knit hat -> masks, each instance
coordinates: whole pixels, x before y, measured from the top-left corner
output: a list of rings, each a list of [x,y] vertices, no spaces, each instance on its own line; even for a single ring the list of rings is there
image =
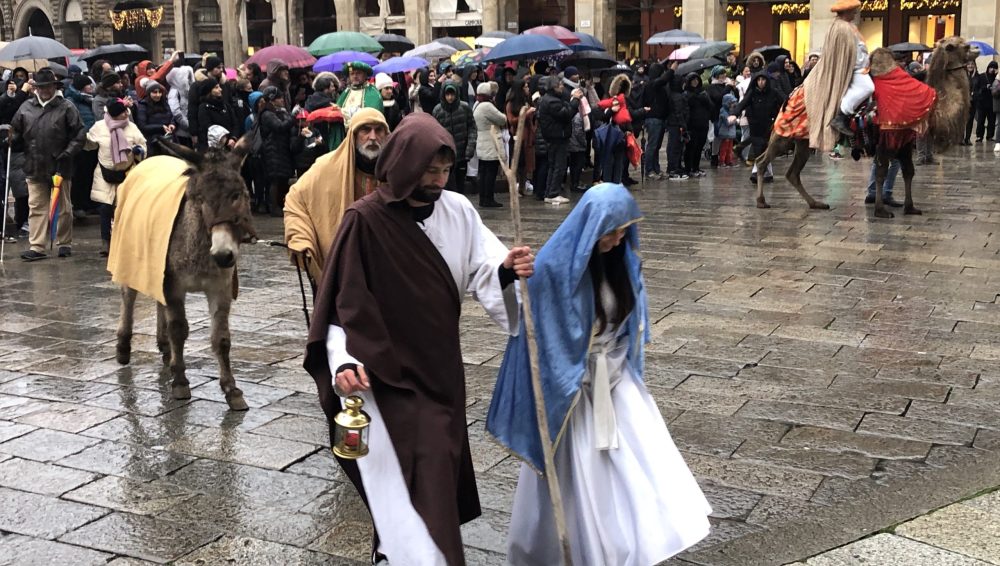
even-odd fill
[[[371,76],[373,72],[371,66],[366,63],[359,61],[353,61],[345,64],[344,63],[343,70],[344,73],[350,73],[354,69],[360,70],[364,72],[369,76]]]
[[[563,70],[564,77],[569,78],[580,74],[576,66],[568,66]]]
[[[156,81],[151,79],[147,79],[147,81],[143,88],[144,88],[147,94],[157,91],[165,92],[165,87],[161,84]]]
[[[711,74],[711,78],[714,79],[721,75],[726,73],[727,69],[721,65],[717,65],[712,68]]]
[[[375,88],[381,91],[382,89],[395,86],[395,82],[385,73],[378,73],[375,77]]]
[[[487,82],[479,84],[476,90],[476,95],[492,96],[493,92],[492,93],[491,83]]]
[[[77,75],[73,80],[73,88],[79,91],[83,91],[88,85],[92,84],[90,78],[84,75]]]
[[[115,85],[121,83],[122,81],[121,77],[117,73],[109,72],[101,77],[100,86],[105,90],[109,89]]]
[[[782,72],[783,69],[781,65],[775,61],[768,64],[767,69],[768,74]]]
[[[206,58],[204,67],[207,73],[218,67],[222,66],[223,64],[222,60],[216,56],[210,56]]]
[[[115,117],[120,115],[126,111],[126,107],[124,103],[121,99],[112,99],[107,102],[106,107],[106,112],[110,117]]]

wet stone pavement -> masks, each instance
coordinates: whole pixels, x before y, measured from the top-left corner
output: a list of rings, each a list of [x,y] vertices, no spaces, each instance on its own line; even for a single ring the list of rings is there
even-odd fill
[[[832,211],[810,212],[782,179],[767,187],[773,210],[755,210],[747,169],[720,170],[699,181],[649,182],[636,195],[646,216],[641,226],[654,339],[648,350],[646,382],[714,509],[711,537],[673,562],[701,564],[778,564],[800,560],[1000,484],[1000,337],[1000,199],[996,190],[1000,161],[978,147],[942,158],[938,166],[919,167],[915,195],[925,216],[874,221],[862,201],[868,164],[814,157],[804,175],[810,189],[833,206]],[[10,247],[0,275],[0,564],[363,564],[369,541],[367,515],[360,500],[333,462],[313,382],[301,368],[305,331],[296,273],[278,248],[247,247],[240,262],[241,291],[232,318],[234,371],[252,409],[244,413],[229,412],[217,384],[204,297],[188,298],[191,335],[186,348],[193,399],[172,401],[155,347],[153,303],[139,300],[132,364],[122,368],[112,359],[119,300],[98,256],[97,227],[94,219],[78,228],[73,258],[24,264]],[[463,529],[470,565],[501,565],[518,464],[485,434],[484,421],[506,337],[469,301],[461,322],[468,383],[468,424],[484,515]],[[542,243],[568,211],[525,199],[525,222],[531,244]],[[507,208],[484,212],[485,221],[509,243],[512,229]],[[280,238],[278,222],[263,218],[257,225],[264,238]]]

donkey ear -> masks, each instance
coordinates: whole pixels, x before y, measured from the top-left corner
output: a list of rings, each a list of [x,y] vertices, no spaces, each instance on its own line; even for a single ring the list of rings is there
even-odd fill
[[[202,163],[204,156],[199,152],[188,147],[159,138],[157,141],[162,149],[172,156],[179,158],[197,167]]]
[[[230,152],[231,155],[240,163],[240,167],[242,168],[242,164],[250,152],[251,146],[253,142],[249,134],[244,134],[237,142]]]

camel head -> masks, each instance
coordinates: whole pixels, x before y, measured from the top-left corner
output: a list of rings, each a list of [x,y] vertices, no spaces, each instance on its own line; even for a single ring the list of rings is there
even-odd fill
[[[874,50],[870,56],[870,73],[872,77],[876,77],[881,76],[891,71],[898,66],[896,60],[895,53],[885,48],[881,47]]]
[[[250,147],[250,140],[245,135],[232,150],[211,149],[204,153],[166,141],[161,140],[160,144],[169,153],[189,163],[191,167],[188,171],[189,179],[185,195],[199,212],[211,242],[209,254],[220,268],[230,268],[236,266],[241,242],[257,238],[251,219],[251,197],[240,173],[243,161]]]
[[[937,91],[937,101],[930,118],[929,133],[932,137],[937,151],[945,151],[962,138],[971,106],[969,78],[964,66],[970,61],[974,61],[978,51],[971,49],[963,37],[951,36],[938,41],[931,56],[926,83]]]

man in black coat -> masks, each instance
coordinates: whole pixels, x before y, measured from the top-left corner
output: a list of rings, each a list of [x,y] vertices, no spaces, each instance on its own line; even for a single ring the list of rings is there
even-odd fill
[[[689,73],[685,78],[685,89],[687,97],[689,113],[688,128],[689,141],[686,147],[684,169],[690,177],[701,177],[706,174],[700,167],[700,159],[706,144],[709,130],[713,122],[712,118],[714,110],[714,106],[708,94],[703,87],[701,77],[696,73]]]
[[[538,122],[541,135],[548,146],[549,171],[546,185],[545,202],[552,204],[562,204],[570,202],[561,193],[567,168],[569,141],[572,134],[572,119],[579,110],[580,100],[584,94],[578,89],[574,89],[568,102],[563,97],[565,87],[562,80],[556,76],[548,77],[546,93],[541,99],[538,112]]]
[[[649,80],[643,92],[642,106],[650,108],[644,126],[647,138],[644,157],[645,162],[644,171],[649,178],[662,178],[662,173],[659,161],[659,153],[661,149],[665,131],[665,123],[670,107],[669,85],[674,76],[674,69],[666,68],[660,63],[654,63],[650,66],[649,75]]]
[[[998,65],[997,61],[991,61],[987,67],[986,73],[977,75],[973,87],[973,104],[977,122],[976,131],[976,143],[981,143],[984,138],[989,141],[994,140],[996,127],[996,114],[993,109],[993,97],[991,91],[991,87],[998,75]]]

